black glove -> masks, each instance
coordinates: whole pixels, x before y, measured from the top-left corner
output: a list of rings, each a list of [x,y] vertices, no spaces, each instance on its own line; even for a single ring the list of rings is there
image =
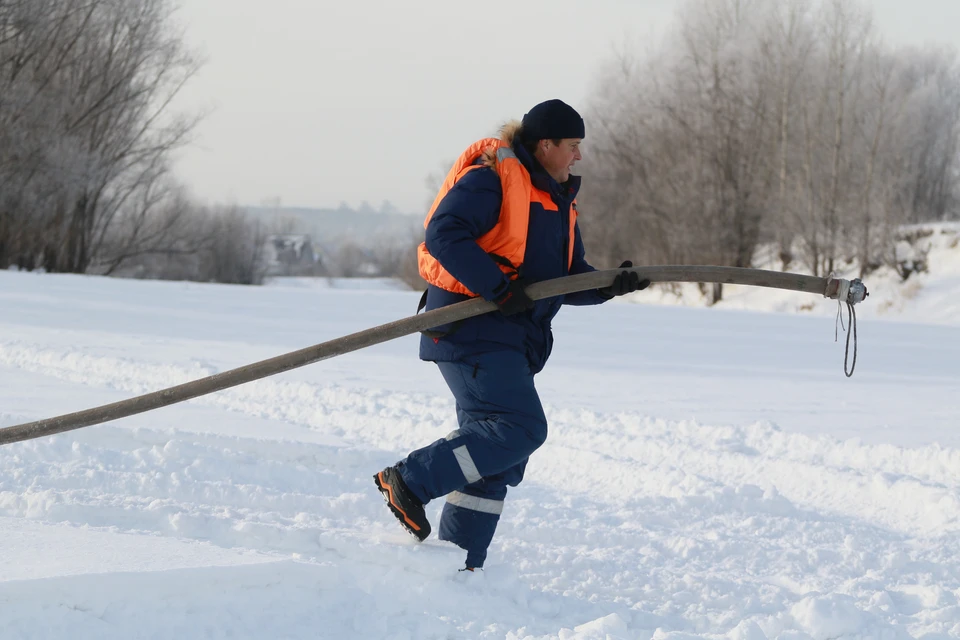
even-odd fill
[[[533,308],[535,303],[524,291],[524,284],[520,279],[510,281],[508,288],[502,295],[494,300],[503,315],[508,316],[528,310]]]
[[[647,288],[651,282],[648,278],[641,280],[639,276],[636,272],[628,271],[623,271],[621,274],[617,275],[611,285],[597,290],[600,295],[608,299]],[[632,262],[628,260],[623,262],[619,268],[633,267]]]

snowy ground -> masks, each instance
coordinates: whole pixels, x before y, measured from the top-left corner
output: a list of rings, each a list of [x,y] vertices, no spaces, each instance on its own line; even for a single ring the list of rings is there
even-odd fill
[[[919,292],[915,304],[938,314],[903,317],[861,306],[859,363],[852,380],[842,374],[843,347],[834,341],[834,303],[810,295],[811,315],[615,303],[599,308],[565,308],[557,320],[555,354],[538,382],[552,428],[548,442],[532,459],[523,485],[512,490],[484,574],[459,575],[464,553],[432,538],[417,547],[397,526],[372,487],[372,473],[454,428],[453,403],[434,366],[416,359],[416,338],[406,338],[173,407],[51,438],[0,447],[0,638],[627,638],[688,639],[960,638],[960,316]],[[0,272],[0,427],[121,400],[413,314],[417,293],[311,285],[294,280],[253,288]],[[960,290],[940,280],[929,295],[956,300]]]

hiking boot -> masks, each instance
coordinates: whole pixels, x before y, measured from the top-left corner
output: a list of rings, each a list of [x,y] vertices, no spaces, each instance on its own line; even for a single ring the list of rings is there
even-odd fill
[[[396,467],[388,467],[374,476],[375,484],[383,496],[388,506],[405,530],[421,542],[429,536],[431,528],[426,516],[423,503],[411,493],[403,481]]]

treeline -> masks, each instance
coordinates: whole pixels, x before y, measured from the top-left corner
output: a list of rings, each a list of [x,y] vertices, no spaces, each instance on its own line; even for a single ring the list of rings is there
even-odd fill
[[[628,259],[647,264],[758,265],[758,247],[770,247],[777,267],[819,275],[852,269],[864,275],[885,264],[897,266],[896,235],[901,225],[956,217],[960,195],[960,66],[952,49],[891,47],[873,26],[868,2],[855,0],[689,0],[664,38],[641,54],[619,56],[597,83],[587,114],[587,154],[579,169],[585,176],[580,202],[590,260],[603,267]],[[0,0],[0,268],[257,283],[264,275],[263,248],[267,233],[235,207],[206,208],[195,203],[170,173],[171,153],[187,142],[198,118],[171,110],[175,96],[200,67],[173,20],[171,0]],[[413,249],[399,240],[374,252],[380,275],[395,274],[419,287]],[[342,271],[369,271],[370,254],[345,245],[327,266]]]
[[[902,224],[941,220],[956,216],[960,182],[957,141],[960,133],[960,71],[954,50],[885,45],[872,23],[869,5],[851,0],[695,0],[684,5],[670,34],[643,56],[621,55],[599,84],[588,122],[589,155],[583,163],[584,185],[580,208],[591,217],[582,227],[595,263],[613,265],[626,258],[649,264],[706,264],[753,267],[760,244],[774,247],[778,267],[819,275],[851,267],[863,275],[895,260],[895,234]]]
[[[198,118],[172,112],[170,105],[186,81],[197,71],[199,62],[187,48],[172,18],[173,5],[167,0],[0,0],[0,268],[43,269],[53,272],[95,273],[138,272],[155,276],[238,282],[255,282],[259,275],[249,266],[260,246],[259,232],[240,212],[228,207],[212,212],[191,201],[169,171],[171,153],[186,142]]]

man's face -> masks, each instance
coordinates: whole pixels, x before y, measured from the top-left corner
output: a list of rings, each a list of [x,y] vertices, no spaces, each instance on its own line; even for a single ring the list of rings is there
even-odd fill
[[[569,179],[570,173],[575,163],[581,159],[580,147],[581,139],[577,138],[561,139],[559,145],[550,140],[541,140],[538,149],[538,159],[548,173],[556,180],[561,183]]]

